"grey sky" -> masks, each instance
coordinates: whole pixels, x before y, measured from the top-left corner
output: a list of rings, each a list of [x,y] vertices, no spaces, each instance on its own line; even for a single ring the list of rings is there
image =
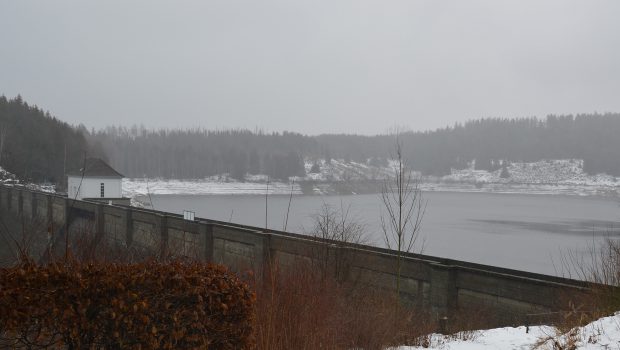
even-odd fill
[[[327,132],[380,133],[395,125],[428,130],[473,118],[494,116],[501,117],[542,116],[551,113],[566,113],[620,111],[620,0],[498,1],[333,0],[109,1],[50,1],[0,0],[0,93],[10,97],[20,93],[27,101],[37,104],[63,120],[96,128],[112,124],[143,124],[150,127],[240,127],[298,131],[313,134]]]

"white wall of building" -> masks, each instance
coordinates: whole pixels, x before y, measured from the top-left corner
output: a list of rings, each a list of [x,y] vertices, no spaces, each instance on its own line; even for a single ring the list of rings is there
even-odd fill
[[[81,199],[86,198],[101,198],[100,188],[102,182],[104,185],[104,198],[122,198],[122,178],[104,178],[86,177],[82,180],[81,176],[68,176],[68,197],[71,198]],[[79,194],[78,192],[79,187]]]

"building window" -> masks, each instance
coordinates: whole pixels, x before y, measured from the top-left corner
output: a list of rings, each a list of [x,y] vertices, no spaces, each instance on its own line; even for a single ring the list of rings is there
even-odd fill
[[[104,183],[101,183],[100,186],[100,196],[101,198],[105,197],[105,194]]]

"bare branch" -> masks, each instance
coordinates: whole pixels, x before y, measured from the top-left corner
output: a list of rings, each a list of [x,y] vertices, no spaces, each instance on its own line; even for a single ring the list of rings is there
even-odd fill
[[[426,204],[419,186],[420,178],[413,175],[412,171],[405,165],[402,142],[398,134],[396,134],[395,155],[392,160],[394,162],[392,166],[394,171],[393,177],[386,178],[383,184],[380,198],[383,204],[384,212],[381,216],[381,226],[386,246],[397,251],[396,283],[398,295],[400,293],[400,279],[403,254],[416,251],[421,252],[424,244],[418,244],[422,221],[426,210]]]

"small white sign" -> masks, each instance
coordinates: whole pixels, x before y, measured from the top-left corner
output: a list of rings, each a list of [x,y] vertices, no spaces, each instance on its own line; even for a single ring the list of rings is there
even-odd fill
[[[191,211],[184,210],[183,213],[183,215],[185,220],[194,221],[195,219],[195,212]]]

